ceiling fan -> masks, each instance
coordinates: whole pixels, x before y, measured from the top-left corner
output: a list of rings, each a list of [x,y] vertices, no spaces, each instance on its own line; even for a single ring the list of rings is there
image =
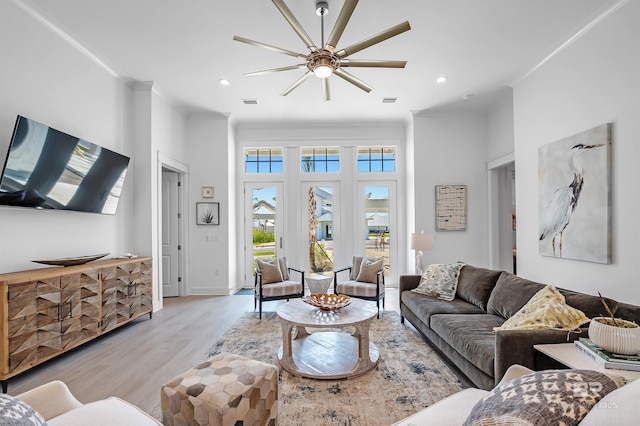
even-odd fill
[[[324,39],[324,17],[328,11],[328,2],[319,0],[316,4],[316,12],[321,18],[321,48],[317,47],[283,0],[271,0],[303,42],[311,53],[305,54],[296,52],[239,36],[233,36],[234,40],[306,60],[304,63],[259,71],[243,74],[247,76],[254,76],[283,71],[302,69],[306,68],[307,72],[284,91],[280,96],[286,96],[308,79],[311,75],[315,75],[321,79],[324,101],[330,100],[329,81],[328,77],[333,74],[341,78],[367,92],[371,91],[372,87],[343,69],[350,67],[404,68],[407,61],[385,60],[368,60],[346,59],[351,55],[409,30],[410,26],[409,21],[404,22],[340,50],[335,50],[340,38],[359,0],[345,0],[342,8],[326,43]]]

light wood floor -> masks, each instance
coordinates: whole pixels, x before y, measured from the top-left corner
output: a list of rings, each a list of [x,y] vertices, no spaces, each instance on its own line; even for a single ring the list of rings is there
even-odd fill
[[[134,404],[148,412],[159,403],[160,389],[164,383],[195,365],[202,360],[205,353],[220,336],[245,312],[253,312],[253,297],[249,295],[227,296],[193,296],[165,299],[163,309],[153,314],[153,320],[145,316],[29,371],[15,377],[9,381],[9,394],[16,395],[52,380],[60,380],[66,383],[77,398],[84,403],[112,396],[117,396]],[[398,310],[397,289],[387,289],[386,310]],[[267,302],[263,307],[269,311],[274,311],[279,303],[287,302]]]

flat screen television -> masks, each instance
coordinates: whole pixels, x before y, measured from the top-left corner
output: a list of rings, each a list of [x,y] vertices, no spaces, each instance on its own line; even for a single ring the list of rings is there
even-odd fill
[[[0,181],[0,205],[69,210],[107,214],[115,214],[130,159],[125,156],[63,132],[23,116],[18,115]]]

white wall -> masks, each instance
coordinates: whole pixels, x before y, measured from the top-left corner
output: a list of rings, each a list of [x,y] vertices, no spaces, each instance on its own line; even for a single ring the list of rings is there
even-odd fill
[[[640,287],[637,283],[638,242],[640,234],[637,164],[640,157],[640,51],[638,43],[640,39],[640,2],[630,1],[550,60],[514,88],[517,213],[518,264],[519,274],[531,279],[593,294],[599,291],[605,296],[640,305]],[[545,257],[538,255],[538,182],[537,157],[538,147],[608,122],[613,122],[612,155],[612,264],[608,265]]]
[[[123,105],[129,102],[130,91],[109,73],[88,59],[25,13],[12,2],[4,1],[0,3],[0,50],[1,54],[0,79],[0,156],[4,162],[16,116],[20,114],[126,155],[132,154],[126,119],[128,108]],[[115,216],[59,211],[42,211],[33,209],[0,207],[0,273],[38,267],[29,260],[56,258],[109,252],[115,255],[129,250],[126,243],[125,224],[130,210],[134,183],[128,176],[123,189],[123,196]]]
[[[514,150],[514,133],[513,110],[513,97],[512,90],[509,88],[501,99],[489,109],[487,116],[487,152],[486,157],[488,162],[513,154]]]
[[[232,203],[236,196],[229,194],[229,170],[236,170],[229,162],[229,144],[227,119],[218,115],[196,115],[190,117],[188,123],[188,161],[190,169],[189,178],[189,209],[188,213],[189,233],[188,264],[189,272],[189,294],[202,294],[227,295],[230,288],[236,288],[236,279],[232,259],[235,259],[235,252],[231,252],[235,245],[231,243],[230,232],[235,232],[235,228],[230,225],[236,223]],[[195,220],[196,215],[195,202],[220,202],[220,225],[196,225]],[[214,186],[214,199],[202,199],[201,194],[201,186]]]
[[[425,264],[454,262],[459,260],[477,266],[488,266],[487,223],[487,181],[486,166],[484,160],[487,156],[487,124],[486,115],[479,113],[450,113],[450,114],[427,116],[418,115],[414,117],[415,199],[415,230],[435,234],[435,240],[433,249],[424,253]],[[435,185],[442,184],[467,184],[467,231],[435,232]]]

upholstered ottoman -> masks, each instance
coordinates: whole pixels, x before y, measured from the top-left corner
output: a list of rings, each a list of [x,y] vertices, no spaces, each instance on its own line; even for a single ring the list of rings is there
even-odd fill
[[[164,425],[174,426],[189,425],[197,426],[202,425],[260,426],[277,424],[278,397],[278,367],[230,353],[223,353],[213,357],[163,385],[161,392],[161,406]]]

